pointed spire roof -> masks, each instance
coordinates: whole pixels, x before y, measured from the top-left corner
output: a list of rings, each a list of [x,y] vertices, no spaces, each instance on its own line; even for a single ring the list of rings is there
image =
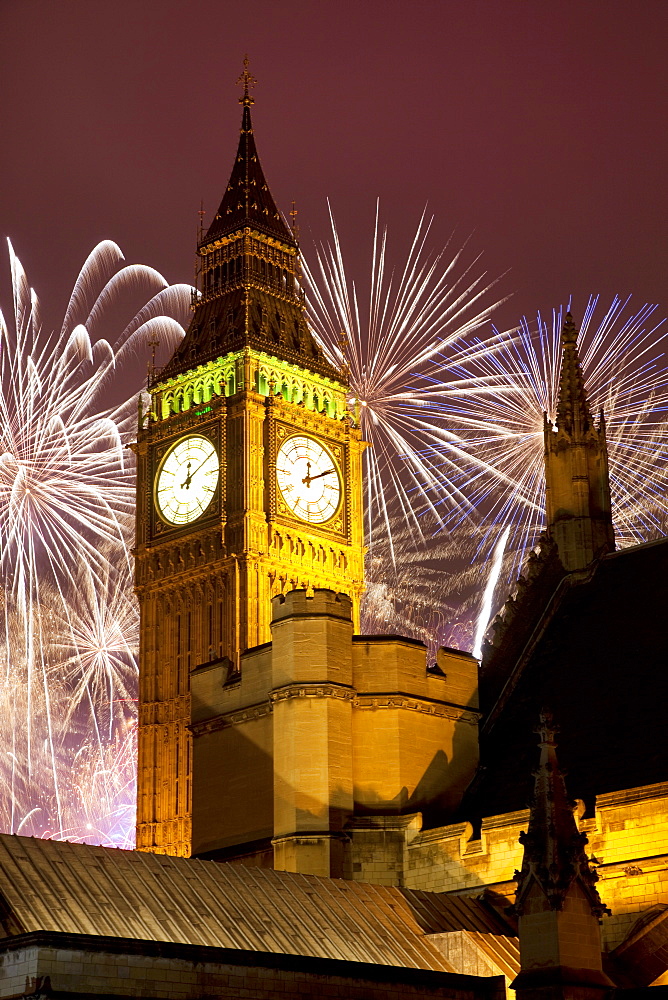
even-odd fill
[[[590,867],[584,848],[588,837],[578,831],[573,813],[573,805],[568,796],[563,774],[558,765],[555,736],[558,730],[549,711],[545,709],[541,712],[538,728],[540,755],[539,765],[534,774],[535,780],[528,831],[520,834],[520,842],[525,846],[521,871],[515,873],[517,888],[515,910],[519,915],[523,914],[525,901],[532,887],[538,886],[547,899],[551,909],[561,910],[566,896],[573,885],[578,882],[586,897],[594,914],[598,916],[607,911],[595,886],[597,875]]]
[[[593,419],[586,393],[585,384],[577,347],[578,332],[573,321],[571,313],[567,311],[562,333],[562,364],[560,378],[556,423],[559,430],[587,432],[593,426]]]
[[[245,88],[239,100],[243,107],[239,144],[231,175],[221,203],[209,229],[201,244],[203,246],[227,234],[249,226],[294,247],[294,238],[278,209],[273,199],[263,173],[255,143],[250,109],[255,101],[249,91],[255,84],[255,78],[248,72],[248,56],[244,60],[244,71],[237,82]]]

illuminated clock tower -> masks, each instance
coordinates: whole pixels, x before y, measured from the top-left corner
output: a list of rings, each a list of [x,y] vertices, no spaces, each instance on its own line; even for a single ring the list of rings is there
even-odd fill
[[[137,848],[164,853],[189,855],[191,799],[190,673],[197,665],[221,662],[229,678],[239,674],[241,652],[270,640],[271,598],[296,588],[328,588],[351,595],[356,628],[363,582],[362,441],[347,404],[345,376],[327,360],[309,330],[300,278],[299,250],[268,189],[257,154],[251,120],[249,87],[255,82],[245,66],[241,137],[232,172],[218,212],[198,246],[200,292],[188,332],[168,365],[150,382],[151,409],[140,421],[137,445],[136,587],[141,610]]]

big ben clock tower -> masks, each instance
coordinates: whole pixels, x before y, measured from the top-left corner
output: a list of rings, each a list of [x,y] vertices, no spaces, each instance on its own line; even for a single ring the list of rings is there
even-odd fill
[[[239,148],[221,205],[198,248],[200,289],[189,331],[168,365],[151,380],[151,412],[140,420],[137,445],[136,587],[141,609],[137,848],[187,856],[190,852],[191,773],[190,674],[200,664],[219,661],[232,678],[240,671],[240,653],[270,640],[271,598],[297,588],[327,588],[350,595],[357,624],[363,583],[362,442],[347,407],[345,378],[324,356],[309,330],[300,278],[298,245],[272,200],[257,154],[251,119],[251,77],[245,64]]]

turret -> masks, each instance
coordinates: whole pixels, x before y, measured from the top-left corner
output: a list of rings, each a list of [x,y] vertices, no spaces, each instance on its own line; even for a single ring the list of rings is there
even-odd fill
[[[608,462],[604,417],[602,410],[597,425],[594,421],[586,392],[577,346],[577,332],[570,311],[566,316],[562,337],[562,362],[556,420],[553,424],[545,415],[544,428],[547,533],[556,543],[561,561],[568,572],[586,568],[596,559],[615,548],[614,533],[612,522]]]

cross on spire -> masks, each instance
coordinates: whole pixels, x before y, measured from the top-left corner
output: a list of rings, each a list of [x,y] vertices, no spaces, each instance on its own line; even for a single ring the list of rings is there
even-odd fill
[[[254,98],[250,95],[249,90],[257,84],[256,78],[249,72],[249,58],[246,53],[243,61],[244,69],[237,81],[237,85],[244,86],[244,94],[239,98],[239,102],[247,108],[254,104]]]

